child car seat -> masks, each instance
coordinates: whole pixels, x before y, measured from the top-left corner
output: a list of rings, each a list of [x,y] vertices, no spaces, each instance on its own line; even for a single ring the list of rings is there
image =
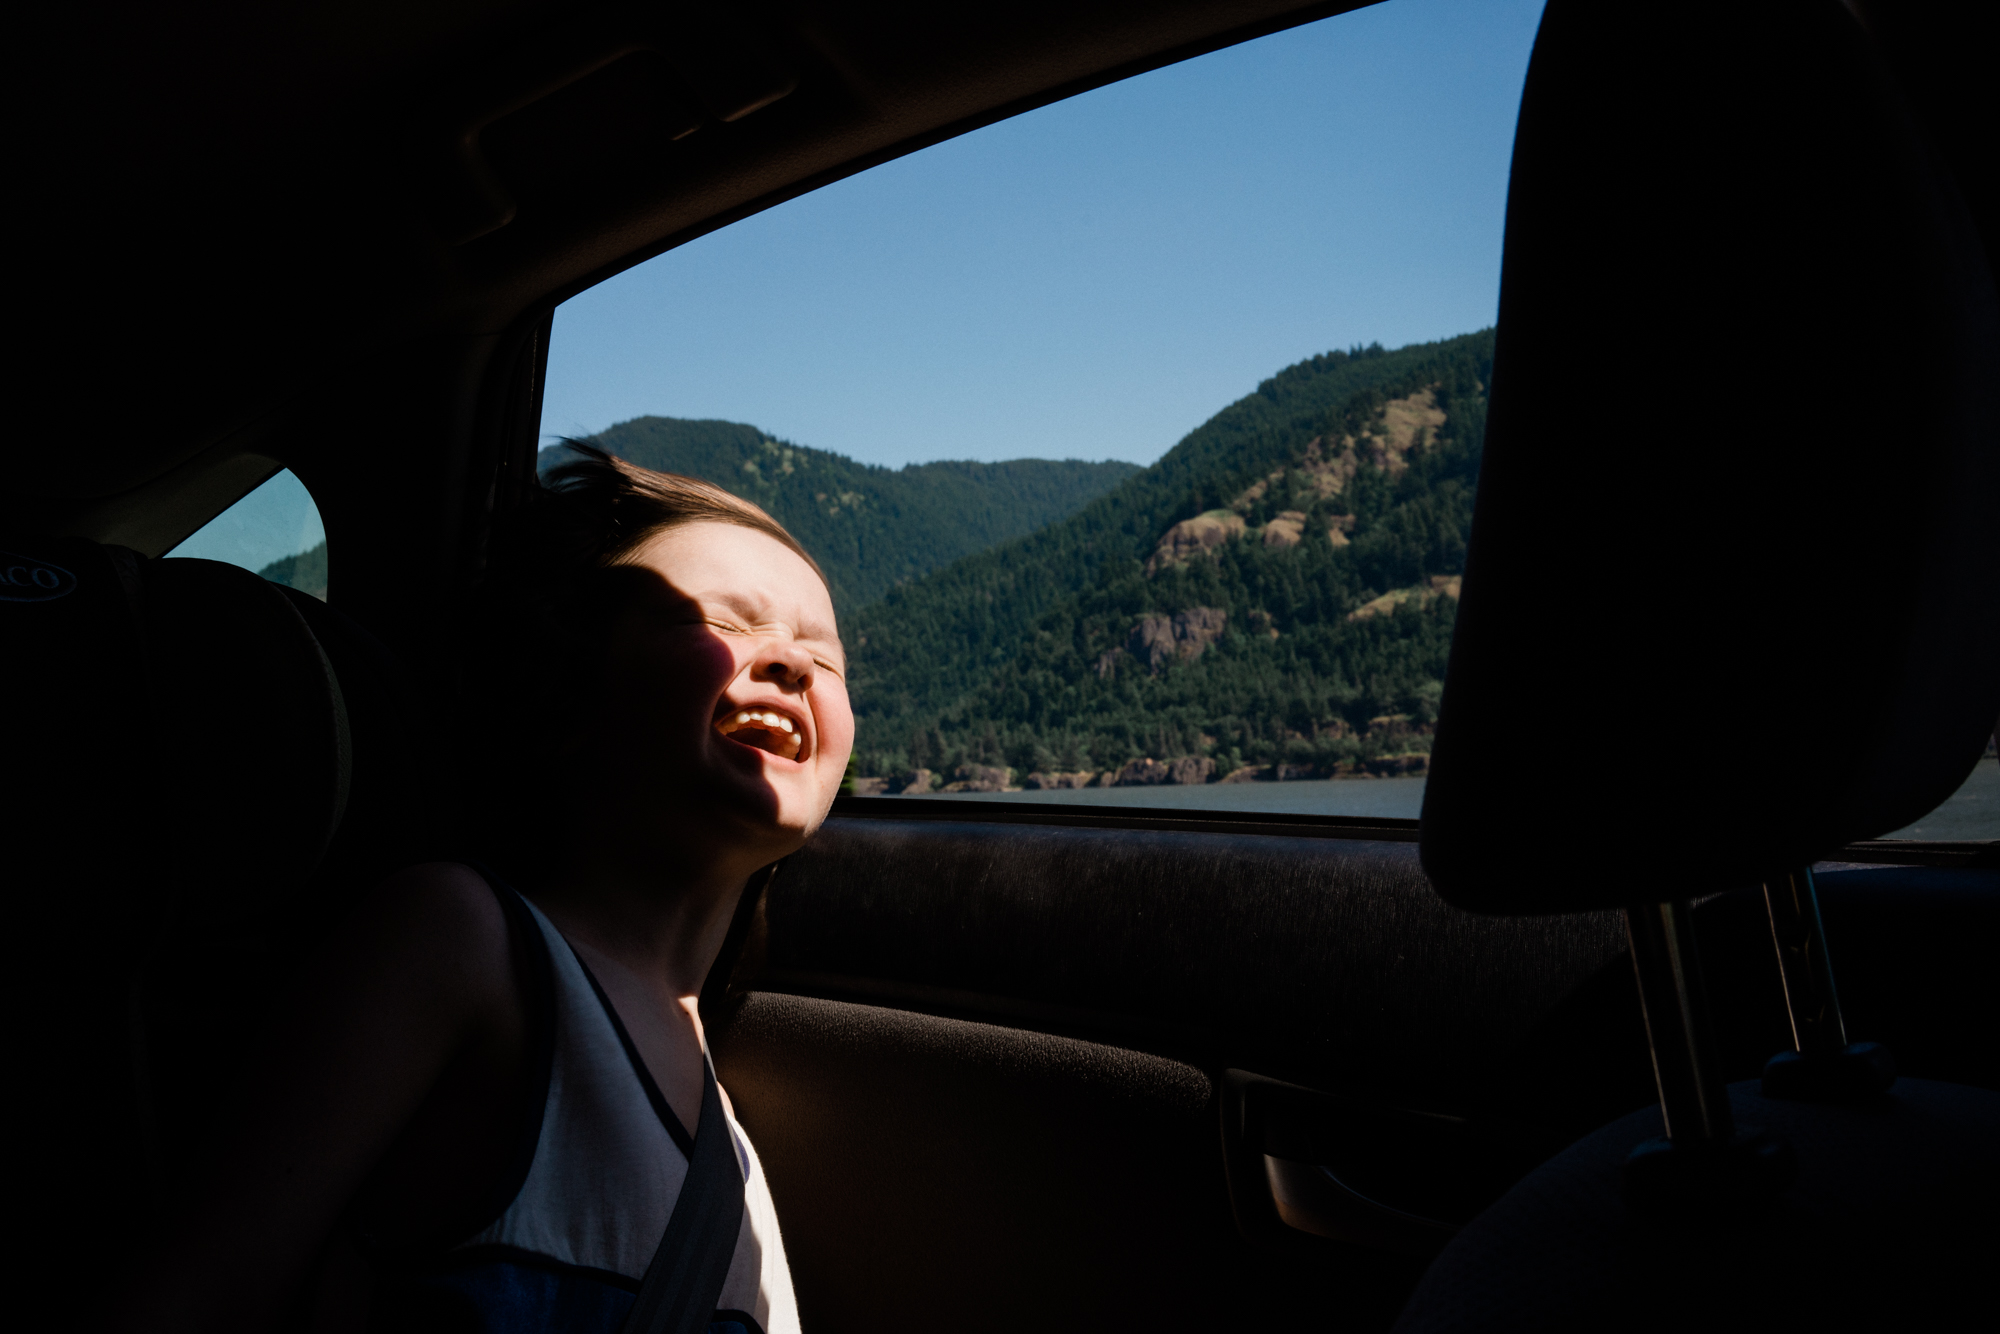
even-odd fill
[[[362,883],[427,850],[443,786],[430,765],[407,688],[387,651],[336,610],[234,567],[204,560],[148,558],[78,538],[0,538],[6,694],[14,702],[4,771],[13,829],[8,851],[10,1008],[27,1115],[14,1155],[17,1206],[30,1221],[23,1260],[56,1289],[95,1293],[186,1179],[220,1098],[259,1040],[273,993],[312,933]]]

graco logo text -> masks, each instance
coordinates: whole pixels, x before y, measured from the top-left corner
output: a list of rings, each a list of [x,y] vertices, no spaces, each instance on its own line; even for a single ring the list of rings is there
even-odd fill
[[[76,576],[66,569],[16,553],[0,551],[0,601],[44,601],[62,597],[74,591],[77,586]]]

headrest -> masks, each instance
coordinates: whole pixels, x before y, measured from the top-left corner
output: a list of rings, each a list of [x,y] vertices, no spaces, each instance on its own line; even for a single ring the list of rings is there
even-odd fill
[[[235,566],[195,558],[152,561],[146,572],[145,624],[151,659],[152,695],[162,753],[156,791],[174,813],[176,834],[169,847],[197,877],[189,908],[227,920],[280,907],[267,898],[303,884],[321,862],[343,817],[349,786],[349,732],[342,692],[323,649],[280,587]]]
[[[1768,0],[1687,12],[1582,0],[1549,0],[1528,73],[1513,159],[1489,425],[1456,629],[1423,814],[1423,863],[1440,894],[1459,907],[1502,912],[1567,911],[1691,896],[1744,885],[1911,822],[1949,795],[1971,770],[2000,711],[2000,334],[1993,281],[1961,205],[1858,26],[1836,0]]]
[[[296,589],[279,588],[302,617],[326,655],[339,684],[349,726],[352,779],[345,814],[326,858],[330,874],[348,885],[368,885],[399,868],[445,852],[441,839],[452,826],[454,785],[445,777],[447,768],[405,666],[393,651],[340,609]]]
[[[317,868],[342,817],[349,774],[347,724],[339,684],[306,623],[279,587],[236,567],[203,560],[156,560],[79,539],[9,538],[0,561],[0,611],[11,722],[5,772],[10,793],[12,884],[34,887],[45,906],[78,923],[94,921],[142,936],[175,899],[198,920],[260,915]]]
[[[68,930],[99,919],[133,931],[132,909],[143,901],[140,850],[157,839],[156,812],[142,803],[118,800],[156,772],[153,720],[144,689],[146,655],[141,623],[143,556],[79,539],[32,539],[9,536],[0,545],[0,694],[4,694],[7,744],[0,758],[0,782],[8,815],[8,911],[57,912]],[[89,904],[87,917],[68,915],[80,900]]]

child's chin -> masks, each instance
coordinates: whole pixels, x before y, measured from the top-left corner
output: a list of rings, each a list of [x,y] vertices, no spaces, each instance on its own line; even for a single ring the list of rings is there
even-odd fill
[[[823,801],[809,769],[802,766],[772,764],[759,771],[733,765],[714,775],[700,796],[704,805],[726,807],[739,821],[771,835],[801,837],[820,821],[829,802]]]

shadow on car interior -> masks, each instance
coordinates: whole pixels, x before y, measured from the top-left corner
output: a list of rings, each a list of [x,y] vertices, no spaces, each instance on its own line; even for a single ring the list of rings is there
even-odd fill
[[[1988,954],[2000,927],[1996,845],[1882,840],[1947,797],[1984,752],[2000,703],[2000,335],[1991,264],[2000,224],[1974,18],[1951,5],[1863,0],[1668,14],[1551,0],[1516,138],[1489,439],[1424,821],[853,797],[743,905],[701,1001],[720,1077],[765,1158],[808,1330],[863,1330],[893,1319],[960,1329],[1543,1328],[1643,1309],[1669,1327],[1843,1312],[1936,1317],[1980,1277],[2000,1075]],[[267,1000],[362,884],[455,845],[452,761],[436,736],[439,627],[479,569],[489,528],[532,484],[551,311],[565,298],[704,232],[928,144],[1135,73],[1357,6],[1267,0],[1075,1],[951,7],[419,5],[250,22],[241,5],[148,15],[101,5],[35,76],[61,124],[35,168],[51,289],[32,294],[26,380],[93,380],[91,428],[22,431],[0,513],[9,733],[10,1020],[17,1050],[16,1263],[50,1292],[103,1294],[178,1195],[230,1077],[265,1043]],[[163,554],[282,467],[309,486],[340,555],[324,602],[226,565]],[[1635,764],[1556,811],[1533,805],[1531,721],[1563,710],[1610,720]],[[1605,405],[1634,363],[1667,377],[1702,368],[1647,421]],[[1551,611],[1552,543],[1622,551]],[[1745,717],[1728,771],[1666,740]],[[1690,449],[1718,457],[1721,481],[1692,497],[1667,460]],[[1575,659],[1558,703],[1540,666]]]

